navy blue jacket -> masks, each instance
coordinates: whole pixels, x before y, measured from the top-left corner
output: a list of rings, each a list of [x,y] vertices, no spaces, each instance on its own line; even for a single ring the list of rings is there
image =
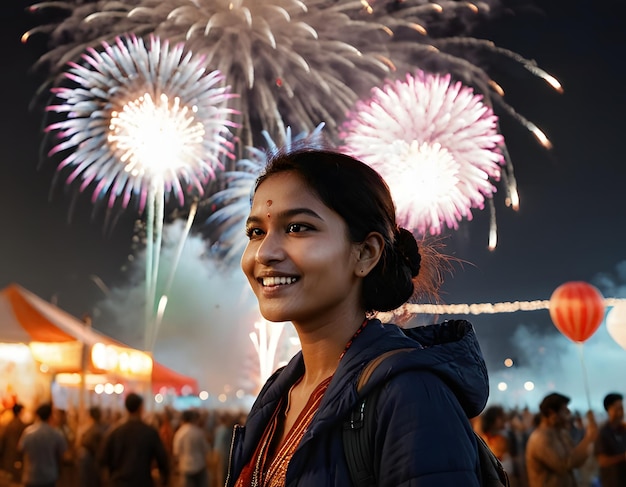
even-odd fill
[[[318,411],[290,461],[286,476],[285,487],[347,487],[352,485],[343,450],[342,433],[343,422],[359,401],[356,384],[363,367],[371,360],[388,350],[411,347],[414,351],[394,355],[377,368],[363,390],[362,395],[384,381],[377,405],[377,421],[373,450],[379,473],[379,487],[478,487],[478,460],[474,435],[468,418],[479,415],[488,399],[488,379],[485,364],[471,323],[461,320],[405,330],[390,324],[384,325],[372,319],[355,340],[341,361],[323,398]],[[234,485],[243,467],[250,459],[279,400],[304,372],[303,356],[299,352],[284,368],[277,371],[266,383],[252,407],[245,426],[235,426],[227,486]]]

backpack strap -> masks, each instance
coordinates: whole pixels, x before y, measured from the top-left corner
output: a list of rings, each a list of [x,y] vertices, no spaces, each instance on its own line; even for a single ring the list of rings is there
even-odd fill
[[[362,399],[358,406],[352,411],[348,420],[344,422],[343,431],[343,441],[344,451],[351,477],[353,486],[358,487],[375,487],[377,483],[377,476],[374,471],[375,467],[372,463],[373,456],[372,445],[372,430],[375,419],[375,406],[381,391],[382,387],[377,387],[366,397]]]
[[[364,397],[360,397],[360,402],[352,411],[347,421],[344,422],[343,431],[343,437],[344,451],[353,485],[359,487],[376,487],[378,475],[376,471],[376,466],[372,462],[373,457],[372,444],[373,427],[375,423],[375,415],[376,405],[383,386],[382,383]],[[360,396],[362,390],[378,366],[387,358],[400,352],[415,350],[412,348],[402,348],[388,351],[371,360],[363,369],[357,382],[357,392]]]

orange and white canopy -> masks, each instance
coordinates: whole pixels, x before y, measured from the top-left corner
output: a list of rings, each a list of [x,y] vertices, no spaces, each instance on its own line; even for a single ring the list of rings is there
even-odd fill
[[[82,356],[83,344],[91,348],[90,359],[87,365],[90,372],[105,372],[129,378],[137,378],[144,376],[152,381],[152,388],[170,387],[179,391],[184,387],[197,392],[197,380],[174,371],[156,362],[146,353],[127,346],[93,329],[75,317],[16,284],[12,284],[0,291],[0,344],[27,344],[33,356],[38,362],[46,363],[54,372],[79,372],[82,368]]]

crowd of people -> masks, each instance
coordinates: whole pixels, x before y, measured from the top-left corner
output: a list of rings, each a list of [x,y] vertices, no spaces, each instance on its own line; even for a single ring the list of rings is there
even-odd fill
[[[192,408],[180,411],[168,406],[156,412],[145,410],[142,396],[131,393],[125,398],[125,411],[89,407],[87,419],[78,424],[77,416],[43,403],[35,412],[35,420],[28,425],[22,418],[24,408],[18,403],[10,409],[11,419],[0,428],[0,485],[8,487],[140,487],[154,485],[171,485],[183,487],[221,487],[225,483],[233,426],[245,422],[246,412],[242,410],[213,410]],[[535,412],[528,409],[508,409],[496,404],[490,405],[472,421],[475,431],[482,436],[507,471],[512,487],[626,487],[626,424],[624,420],[623,395],[611,392],[604,399],[605,419],[599,426],[591,412],[584,415],[568,410],[569,398],[559,393],[551,393],[544,398]]]
[[[37,408],[32,421],[24,418],[24,408],[18,403],[5,412],[8,417],[0,427],[0,487],[147,487],[155,485],[189,487],[222,487],[225,482],[233,425],[245,422],[245,411],[232,409],[215,410],[192,408],[182,411],[169,407],[150,412],[144,405],[143,396],[130,392],[124,400],[124,409],[102,409],[97,406],[89,407],[85,419],[79,420],[77,412],[54,408],[51,404],[43,404]]]
[[[624,420],[623,395],[618,393],[610,393],[605,396],[603,403],[606,419],[599,427],[592,411],[588,411],[584,416],[577,412],[570,412],[569,406],[570,398],[557,392],[548,394],[541,402],[537,412],[533,413],[528,409],[508,411],[500,405],[489,405],[474,422],[475,430],[482,436],[503,465],[509,476],[512,487],[626,487],[626,424]]]

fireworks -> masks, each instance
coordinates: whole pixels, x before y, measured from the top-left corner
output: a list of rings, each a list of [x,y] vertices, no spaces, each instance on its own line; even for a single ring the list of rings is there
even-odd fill
[[[415,76],[407,75],[406,81],[398,81],[373,90],[371,99],[359,102],[344,124],[342,134],[347,151],[366,162],[383,175],[389,185],[396,204],[399,224],[420,234],[440,234],[444,222],[450,228],[457,228],[459,219],[471,219],[471,208],[483,208],[485,196],[489,197],[495,190],[491,181],[500,178],[500,168],[503,158],[500,148],[504,138],[497,132],[497,118],[472,89],[457,82],[452,84],[450,75],[438,76],[418,71]]]
[[[191,188],[202,194],[204,185],[214,174],[224,156],[231,157],[232,144],[228,139],[228,127],[235,125],[230,119],[234,111],[225,105],[232,96],[228,87],[223,85],[223,77],[217,70],[207,74],[200,58],[194,57],[180,45],[170,48],[169,43],[152,37],[148,50],[139,37],[117,38],[114,45],[103,43],[101,51],[91,48],[82,56],[83,64],[71,63],[66,76],[76,86],[54,88],[54,92],[60,103],[48,107],[49,111],[64,115],[63,119],[48,126],[47,131],[54,133],[61,139],[50,151],[50,155],[68,152],[58,168],[72,167],[67,183],[81,179],[80,190],[84,190],[94,183],[93,201],[107,197],[110,208],[120,196],[125,208],[133,196],[139,198],[139,210],[143,210],[151,185],[162,185],[165,193],[172,193],[183,204],[186,191]]]
[[[241,128],[237,133],[244,146],[262,142],[257,138],[264,129],[277,139],[290,126],[309,131],[323,119],[327,125],[327,133],[332,139],[347,110],[357,99],[391,76],[402,76],[418,67],[431,71],[448,72],[485,95],[485,104],[494,104],[528,128],[545,145],[543,133],[503,101],[503,90],[481,67],[470,61],[476,51],[511,58],[535,75],[544,78],[556,87],[558,83],[529,60],[486,41],[469,37],[447,37],[451,31],[465,30],[497,11],[498,0],[476,2],[448,1],[433,3],[422,0],[330,2],[326,0],[242,0],[232,1],[198,0],[187,2],[180,0],[128,0],[120,2],[97,2],[75,5],[65,2],[46,2],[33,5],[32,10],[61,9],[69,13],[59,23],[34,28],[25,38],[39,31],[48,32],[54,47],[39,61],[57,70],[67,61],[76,57],[80,49],[129,31],[141,36],[151,33],[174,42],[184,42],[192,51],[206,55],[206,65],[223,73],[234,92],[241,94],[238,107],[242,114]]]
[[[276,139],[290,126],[303,130],[311,130],[323,120],[333,128],[359,96],[359,87],[363,87],[365,92],[391,72],[385,63],[380,41],[389,35],[378,24],[354,21],[335,6],[323,6],[323,2],[303,2],[296,0],[240,0],[235,2],[199,0],[193,2],[144,0],[137,2],[123,2],[96,4],[71,11],[65,21],[46,27],[52,38],[61,39],[65,30],[72,29],[72,42],[60,42],[40,62],[59,70],[59,65],[76,55],[78,46],[88,47],[90,33],[99,41],[106,37],[104,26],[108,27],[109,37],[130,31],[143,35],[150,32],[172,42],[184,42],[189,49],[205,56],[205,65],[224,74],[233,91],[241,95],[237,107],[242,115],[241,128],[236,134],[245,146],[260,142],[261,131],[266,130]],[[39,9],[61,6],[61,2],[48,2],[34,5]],[[358,47],[353,44],[352,39],[361,39]]]
[[[123,0],[116,2],[97,0],[90,2],[45,2],[34,4],[30,10],[57,10],[54,22],[33,29],[24,35],[25,39],[39,32],[48,33],[53,48],[38,61],[50,68],[53,76],[69,60],[75,60],[79,52],[103,41],[111,43],[114,36],[132,32],[140,38],[152,34],[174,43],[181,42],[191,51],[204,56],[202,63],[206,70],[222,72],[226,82],[239,97],[230,103],[241,114],[239,127],[231,128],[237,144],[234,149],[240,159],[248,147],[262,145],[264,131],[282,146],[287,126],[310,132],[322,119],[326,124],[326,137],[333,142],[341,142],[340,129],[349,110],[375,88],[380,88],[384,83],[402,79],[417,68],[430,74],[450,75],[482,96],[481,103],[500,117],[510,117],[531,132],[544,147],[551,148],[551,143],[541,129],[518,112],[504,100],[504,88],[489,74],[487,66],[495,61],[510,61],[543,80],[558,91],[562,91],[559,82],[530,60],[488,41],[470,36],[472,26],[497,16],[501,0],[473,2],[446,0],[434,3],[426,0],[381,0],[336,2],[327,0]],[[453,204],[440,204],[441,214],[431,208],[427,222],[423,214],[413,219],[423,220],[421,231],[435,233],[442,231],[439,221],[453,228],[461,218],[471,218],[470,209],[489,205],[491,216],[490,248],[496,247],[495,212],[491,184],[484,183],[475,194],[464,188]],[[513,167],[505,142],[498,142],[502,162],[498,169],[506,204],[517,210],[519,201]],[[413,147],[423,160],[425,152],[442,154],[438,147]],[[451,173],[445,171],[440,174],[443,182],[452,183]],[[485,180],[497,178],[487,171]],[[145,103],[159,101],[154,96]],[[237,169],[229,163],[225,170]],[[137,147],[128,147],[136,154]]]

